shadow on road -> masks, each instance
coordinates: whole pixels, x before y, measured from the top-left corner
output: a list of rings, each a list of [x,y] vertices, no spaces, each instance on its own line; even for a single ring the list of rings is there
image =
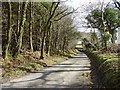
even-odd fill
[[[90,68],[90,66],[86,65],[72,65],[70,66],[66,64],[59,64],[61,65],[50,66],[46,66],[48,67],[61,68],[65,67],[63,68],[70,68],[68,67],[73,68]]]
[[[43,69],[45,70],[35,72],[31,72],[32,74],[31,76],[25,77],[23,78],[18,80],[14,80],[10,82],[8,86],[10,87],[14,87],[14,85],[16,86],[17,84],[17,86],[22,84],[24,87],[24,82],[27,86],[28,87],[39,87],[52,88],[52,87],[54,88],[65,87],[63,88],[68,87],[70,88],[75,87],[83,88],[88,87],[98,87],[99,85],[98,81],[96,80],[98,80],[95,72],[93,68],[90,64],[91,64],[88,58],[83,54],[81,54],[85,56],[83,56],[79,55],[73,58],[71,58],[67,61],[66,61],[63,63],[57,65],[49,66],[48,67],[50,68]],[[81,73],[80,78],[80,82],[77,82],[82,84],[76,84],[76,81],[75,83],[71,80],[69,83],[69,79],[73,79],[71,78],[76,77],[76,73],[78,75],[80,73]],[[91,78],[91,80],[90,80],[88,76],[85,76],[85,74],[89,73],[90,71],[90,74],[89,74]],[[88,84],[86,80],[89,80],[87,81],[92,81],[93,84]],[[73,77],[71,77],[72,75],[73,73]],[[75,81],[74,79],[73,81]],[[66,77],[68,78],[65,78]],[[90,85],[92,86],[89,86]]]
[[[83,71],[89,71],[91,69],[87,68],[86,69],[76,70],[55,70],[47,71],[49,70],[42,72],[31,72],[34,73],[41,73],[43,75],[34,79],[27,80],[23,81],[25,80],[22,81],[12,82],[10,83],[13,83],[26,82],[40,79],[46,80],[44,79],[49,75],[53,73],[66,72],[70,72]]]

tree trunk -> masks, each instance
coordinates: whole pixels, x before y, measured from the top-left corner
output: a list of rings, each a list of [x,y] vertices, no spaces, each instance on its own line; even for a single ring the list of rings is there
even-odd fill
[[[51,35],[51,31],[50,30],[51,26],[51,22],[48,28],[46,39],[46,55],[49,56],[50,54],[50,47]]]
[[[18,17],[18,24],[17,22],[18,28],[17,33],[18,35],[20,28],[19,30],[20,20],[21,11],[20,13],[21,7],[20,0],[19,0],[18,4],[19,2],[18,13],[17,19]]]
[[[101,43],[102,47],[104,47],[103,35],[104,34],[101,34],[102,42]],[[102,48],[102,49],[103,49],[104,48]]]
[[[12,13],[11,6],[11,2],[8,2],[8,27],[7,36],[7,40],[6,44],[5,51],[4,59],[8,59],[9,54],[10,54],[9,50],[11,39],[11,34],[12,30],[11,32],[12,27],[11,27]]]
[[[66,37],[64,37],[62,49],[63,49],[63,54],[64,56],[65,49]]]
[[[112,37],[111,36],[111,41],[114,45],[115,41],[115,35],[114,37],[115,33],[115,30],[111,30],[110,28],[109,33],[110,33]]]
[[[107,41],[105,40],[104,39],[105,49],[107,52]]]
[[[115,43],[114,34],[115,33],[110,34],[112,35],[111,42],[114,44]]]
[[[32,2],[30,2],[30,18],[29,31],[29,37],[30,41],[29,39],[30,43],[30,48],[31,52],[33,52],[33,48],[32,39],[32,24],[33,20],[32,22],[33,15],[32,11],[33,12],[32,6]]]
[[[45,40],[46,30],[45,31],[44,29],[43,34],[41,45],[41,54],[40,59],[43,59],[44,58],[43,54],[44,48],[44,44]]]
[[[22,11],[21,16],[22,14],[20,25],[20,29],[19,27],[20,30],[17,44],[15,53],[15,57],[17,57],[19,55],[22,45],[22,39],[24,30],[24,26],[26,19],[26,13],[28,2],[28,0],[25,1],[27,2],[23,2],[22,9]]]
[[[44,26],[43,33],[42,41],[41,46],[41,54],[40,59],[41,59],[45,58],[43,56],[44,46],[46,34],[46,32],[48,28],[49,24],[51,21],[50,21],[53,17],[57,8],[58,8],[59,2],[58,2],[54,8],[54,10],[53,7],[54,3],[54,1],[51,6],[50,13],[50,15],[47,21]],[[52,8],[53,10],[52,12]]]

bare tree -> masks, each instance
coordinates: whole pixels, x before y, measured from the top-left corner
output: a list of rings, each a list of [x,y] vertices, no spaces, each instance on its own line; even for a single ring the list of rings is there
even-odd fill
[[[113,0],[114,3],[116,8],[118,8],[120,11],[120,2],[116,0]]]

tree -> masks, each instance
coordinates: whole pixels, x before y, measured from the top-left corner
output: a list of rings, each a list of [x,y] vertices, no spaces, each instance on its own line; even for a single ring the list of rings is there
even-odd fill
[[[19,56],[17,55],[22,54],[23,55],[27,53],[31,54],[30,52],[38,51],[41,53],[41,57],[39,58],[43,59],[44,57],[44,55],[42,54],[49,55],[48,56],[53,54],[63,54],[74,46],[74,43],[76,43],[76,39],[78,38],[79,34],[76,30],[75,26],[73,25],[73,21],[71,16],[69,15],[75,12],[76,10],[65,7],[60,5],[60,2],[41,2],[37,3],[33,2],[30,3],[26,0],[26,2],[12,2],[12,12],[15,12],[13,13],[12,14],[12,23],[11,42],[9,48],[10,48],[10,52],[13,57],[13,58]],[[3,42],[8,40],[6,37],[7,32],[6,31],[8,27],[7,28],[7,23],[6,21],[8,20],[7,13],[8,15],[7,8],[8,10],[7,6],[9,6],[5,3],[4,2],[3,7],[4,7],[2,11],[3,11],[3,32],[1,33],[6,34],[2,36],[3,46],[3,51],[5,51],[4,46],[5,46],[5,42]],[[74,42],[73,44],[71,43]]]
[[[115,29],[119,27],[120,25],[120,16],[119,11],[116,10],[112,8],[105,8],[103,13],[103,11],[102,10],[103,14],[103,17],[101,14],[101,10],[97,9],[94,10],[90,13],[92,14],[89,14],[86,18],[88,22],[91,26],[91,27],[96,28],[101,32],[101,37],[103,38],[104,37],[104,33],[107,32],[108,32],[112,35],[111,40],[112,43],[115,43],[115,38],[114,40],[115,34]],[[107,41],[104,41],[104,45],[105,43]]]
[[[99,29],[98,30],[101,34],[101,38],[103,38],[105,32],[107,31],[103,22],[104,21],[102,17],[103,17],[101,13],[102,11],[98,9],[96,9],[92,11],[91,12],[86,18],[88,22],[89,27],[95,28]],[[105,41],[103,41],[104,39],[102,41],[102,47],[105,47]],[[103,15],[104,15],[104,14],[103,13]]]
[[[28,0],[25,1],[27,2],[23,2],[22,9],[23,10],[21,14],[22,15],[20,24],[20,28],[18,29],[20,29],[19,33],[18,40],[15,53],[15,57],[17,57],[19,55],[22,45],[22,41],[24,29],[24,25],[26,20],[26,13],[28,2]]]
[[[113,0],[116,8],[118,8],[120,11],[120,2],[116,0]]]
[[[32,26],[33,20],[31,19],[35,18],[33,16],[33,4],[34,3],[30,2],[30,17],[29,30],[29,34],[30,44],[29,42],[31,51],[33,54],[33,45],[32,42],[33,44],[32,39]]]
[[[50,21],[53,17],[55,13],[56,9],[57,10],[59,3],[59,1],[56,5],[55,4],[54,2],[53,2],[50,9],[49,13],[50,15],[46,21],[45,26],[44,24],[44,28],[43,35],[41,45],[41,54],[40,59],[41,59],[45,58],[43,56],[44,45],[46,34],[46,32],[48,28]],[[54,4],[55,6],[55,7],[53,9]],[[52,10],[53,10],[53,11],[52,12]]]
[[[12,30],[11,32],[12,26],[11,25],[12,21],[11,23],[12,17],[12,11],[11,6],[11,2],[9,0],[8,5],[8,23],[7,34],[7,38],[5,50],[4,59],[8,59],[8,57],[10,53],[9,51],[10,47],[11,38],[11,34]]]
[[[39,13],[42,18],[43,25],[42,32],[42,37],[41,42],[42,40],[41,45],[41,51],[40,49],[41,53],[41,59],[43,59],[43,52],[45,48],[46,52],[46,55],[49,56],[50,52],[50,43],[51,39],[50,41],[51,37],[51,26],[52,26],[54,22],[58,22],[63,18],[66,16],[67,16],[75,11],[76,10],[68,11],[70,12],[66,11],[69,9],[64,9],[63,7],[63,11],[58,5],[59,5],[59,2],[55,3],[41,3],[41,4],[44,8],[46,13],[40,13],[42,12]],[[44,44],[45,42],[45,46]]]
[[[111,37],[111,35],[107,33],[104,33],[102,40],[104,41],[105,46],[105,50],[107,50],[107,40],[108,42]]]
[[[113,43],[115,43],[115,37],[114,39],[116,31],[115,29],[119,27],[120,25],[120,15],[119,11],[115,10],[111,8],[106,8],[104,14],[104,20],[105,18],[107,28],[109,32],[112,36],[111,41]]]

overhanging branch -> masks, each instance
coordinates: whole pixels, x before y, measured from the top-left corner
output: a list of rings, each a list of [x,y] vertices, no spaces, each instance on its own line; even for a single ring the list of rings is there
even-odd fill
[[[71,14],[78,10],[78,8],[74,10],[63,15],[57,19],[53,20],[55,21],[58,21],[62,19],[62,18]]]

